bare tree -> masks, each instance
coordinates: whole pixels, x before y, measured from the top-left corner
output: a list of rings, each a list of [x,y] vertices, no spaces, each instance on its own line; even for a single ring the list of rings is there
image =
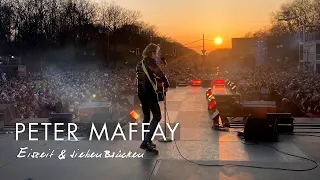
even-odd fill
[[[246,35],[252,37],[256,37],[263,38],[263,36],[272,36],[279,37],[283,36],[287,34],[296,34],[301,30],[300,26],[304,25],[313,24],[320,24],[320,0],[293,0],[285,3],[281,5],[280,9],[276,11],[271,13],[270,18],[271,16],[271,26],[266,29],[257,31]]]
[[[268,31],[268,36],[282,37],[283,36],[286,34],[290,33],[289,27],[283,22],[274,22],[271,26]],[[293,33],[292,31],[291,33]]]
[[[125,25],[129,25],[134,24],[137,22],[140,17],[140,13],[138,11],[134,11],[121,7],[123,6],[118,5],[114,2],[110,3],[106,3],[102,4],[100,11],[100,19],[103,25],[108,28],[112,31],[114,31],[119,28],[120,28]]]
[[[0,0],[0,53],[8,53],[9,49],[8,50],[8,46],[11,42],[11,26],[13,18],[13,10],[11,5],[9,1]]]
[[[114,2],[107,4],[103,4],[99,6],[90,0],[0,0],[0,50],[4,50],[11,43],[18,54],[27,54],[37,53],[41,50],[50,50],[54,48],[63,48],[67,45],[71,45],[80,50],[86,48],[98,53],[100,57],[108,59],[114,55],[114,57],[124,52],[132,55],[131,51],[137,48],[143,48],[151,41],[161,42],[164,49],[172,50],[172,39],[160,36],[155,26],[140,21],[141,14],[137,11],[130,10],[118,5]],[[41,57],[37,54],[36,57]]]
[[[12,8],[9,3],[10,2],[6,1],[0,0],[0,41],[3,42],[8,42],[10,39],[11,34],[11,30],[12,12],[13,14]]]
[[[46,39],[49,41],[50,45],[53,45],[57,43],[58,41],[57,36],[58,32],[59,20],[59,11],[60,9],[58,0],[48,0],[46,3],[46,12],[44,24],[44,28]]]
[[[288,28],[286,29],[287,33],[297,33],[299,30],[299,26],[301,25],[314,24],[319,23],[320,19],[319,12],[319,1],[317,0],[294,0],[283,4],[278,11],[272,13],[271,17],[272,19],[273,28],[276,29],[280,29],[284,30],[283,25],[286,23]],[[287,22],[286,22],[279,23],[280,18],[281,19],[287,19]],[[278,26],[280,27],[275,27]]]

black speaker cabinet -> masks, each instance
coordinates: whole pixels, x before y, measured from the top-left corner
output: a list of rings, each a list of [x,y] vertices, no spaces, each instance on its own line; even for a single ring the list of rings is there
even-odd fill
[[[291,114],[292,113],[267,113],[267,119],[272,118],[276,118],[277,120],[277,128],[279,133],[282,132],[293,132],[294,128],[293,120],[294,122],[294,120]]]
[[[117,127],[118,122],[115,120],[120,120],[118,119],[113,118],[113,114],[109,113],[94,113],[88,122],[85,127],[85,133],[89,138],[92,129],[94,125],[94,127],[98,132],[102,132],[104,126],[106,125],[107,129],[107,132],[109,132],[113,133]],[[106,136],[102,136],[102,140],[106,140]],[[93,137],[94,140],[96,140],[96,137]]]
[[[90,123],[102,123],[100,124],[107,123],[118,123],[115,121],[111,121],[113,120],[113,116],[112,115],[114,114],[108,113],[94,113],[91,117],[89,121],[87,122]]]
[[[2,117],[3,123],[6,124],[10,124],[15,118],[15,108],[13,104],[0,104],[0,113]]]
[[[58,123],[64,123],[64,127],[62,128],[67,129],[68,127],[68,123],[71,123],[72,121],[72,114],[70,113],[51,113],[49,117],[49,122],[53,124]]]
[[[278,138],[277,123],[277,119],[275,118],[264,119],[260,118],[248,118],[245,124],[244,133],[244,137],[246,140],[263,141],[276,141]]]
[[[70,113],[51,113],[49,119],[50,122],[53,123],[68,123],[72,122],[72,114]]]

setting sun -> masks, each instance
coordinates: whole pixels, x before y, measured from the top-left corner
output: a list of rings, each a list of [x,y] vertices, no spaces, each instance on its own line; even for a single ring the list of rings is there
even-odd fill
[[[215,37],[214,43],[218,45],[222,44],[222,38],[221,37],[217,37],[216,39]]]

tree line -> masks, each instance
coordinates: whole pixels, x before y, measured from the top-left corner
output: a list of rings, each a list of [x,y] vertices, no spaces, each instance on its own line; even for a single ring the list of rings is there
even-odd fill
[[[291,0],[281,5],[279,9],[271,13],[270,17],[271,21],[271,25],[269,27],[265,27],[255,32],[250,32],[245,35],[247,37],[257,37],[263,39],[268,36],[278,37],[282,37],[289,34],[294,35],[302,31],[301,26],[305,25],[309,25],[320,24],[320,0]],[[309,31],[319,31],[319,26],[318,28],[312,27],[307,27],[306,30]]]
[[[0,55],[5,56],[11,55],[24,56],[32,54],[37,58],[37,54],[43,54],[52,50],[63,49],[70,46],[85,55],[92,55],[104,60],[115,59],[121,59],[129,57],[134,57],[138,52],[140,56],[143,49],[150,41],[159,44],[163,47],[163,53],[169,56],[173,56],[177,53],[183,54],[191,51],[169,38],[159,35],[155,26],[150,25],[142,21],[140,12],[127,9],[119,5],[114,2],[97,4],[87,0],[0,0]]]

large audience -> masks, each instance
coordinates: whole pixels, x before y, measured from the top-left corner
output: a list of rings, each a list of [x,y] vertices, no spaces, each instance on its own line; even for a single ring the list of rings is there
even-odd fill
[[[319,116],[320,112],[320,74],[309,73],[298,71],[295,69],[287,69],[279,68],[271,65],[269,66],[264,66],[252,69],[237,69],[236,72],[226,74],[226,76],[237,85],[237,91],[241,94],[243,99],[248,100],[265,100],[277,102],[278,108],[280,112],[289,112],[296,116]]]
[[[15,113],[17,118],[43,117],[47,117],[50,112],[53,111],[53,106],[58,102],[62,102],[64,108],[64,112],[71,110],[76,112],[80,105],[85,102],[102,101],[120,101],[126,94],[134,92],[135,86],[135,75],[132,69],[121,67],[114,69],[107,68],[102,70],[94,70],[85,68],[76,70],[69,68],[58,68],[47,68],[41,73],[29,73],[25,78],[13,78],[4,82],[2,81],[0,92],[0,104],[14,104],[15,108]]]
[[[1,81],[0,94],[0,104],[14,104],[15,110],[16,118],[47,117],[52,109],[53,105],[58,102],[62,102],[67,111],[77,112],[80,105],[85,102],[100,101],[118,102],[123,100],[125,96],[134,94],[136,89],[135,84],[135,74],[134,67],[123,67],[114,68],[101,68],[97,69],[81,68],[80,69],[55,67],[46,68],[40,73],[28,73],[26,77],[20,78],[10,78],[5,81]],[[264,66],[262,67],[246,69],[242,68],[230,68],[226,71],[220,74],[223,78],[227,78],[232,81],[237,85],[237,91],[241,94],[244,100],[268,100],[276,101],[282,112],[290,112],[299,116],[314,116],[320,113],[320,75],[300,72],[296,70],[288,70],[278,69],[271,66]],[[169,64],[165,71],[170,80],[180,81],[181,80],[189,80],[193,78],[208,79],[216,78],[216,72],[205,74],[201,70],[195,71],[195,67],[187,63],[185,64],[180,63],[173,65]]]

